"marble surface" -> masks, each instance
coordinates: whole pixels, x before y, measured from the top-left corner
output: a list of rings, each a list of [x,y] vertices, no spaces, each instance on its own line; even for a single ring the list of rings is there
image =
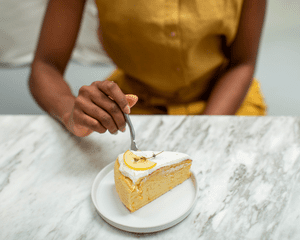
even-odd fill
[[[45,115],[19,115],[11,116],[3,114],[0,118],[0,239],[134,239],[138,238],[145,239],[300,239],[300,127],[300,117],[236,117],[180,116],[131,116],[136,131],[137,142],[141,150],[165,150],[182,152],[190,155],[193,160],[192,169],[197,173],[199,192],[196,207],[186,219],[172,228],[154,233],[143,234],[131,233],[117,229],[105,222],[97,213],[90,196],[91,187],[95,177],[106,165],[114,161],[119,153],[123,152],[129,148],[129,131],[115,135],[94,133],[84,139],[72,136],[56,121]]]

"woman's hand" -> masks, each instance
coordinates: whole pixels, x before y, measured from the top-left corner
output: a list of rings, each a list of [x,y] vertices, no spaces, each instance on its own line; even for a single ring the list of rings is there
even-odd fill
[[[94,82],[89,86],[84,86],[80,88],[78,97],[76,98],[71,112],[66,113],[63,117],[63,122],[67,129],[75,135],[79,137],[87,136],[94,131],[101,133],[105,133],[107,130],[114,135],[118,130],[125,131],[126,122],[123,113],[130,114],[130,108],[135,105],[138,99],[136,95],[125,95],[115,82],[104,80],[106,81],[98,81]]]

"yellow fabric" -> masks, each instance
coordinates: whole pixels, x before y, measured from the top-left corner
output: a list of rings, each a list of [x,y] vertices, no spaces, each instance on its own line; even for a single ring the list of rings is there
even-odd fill
[[[199,98],[205,91],[210,81],[219,75],[228,62],[222,50],[222,44],[230,45],[234,39],[237,31],[243,0],[137,0],[95,0],[98,8],[100,25],[98,35],[107,53],[119,68],[107,80],[116,81],[124,93],[137,95],[139,99],[139,106],[144,108],[143,112],[147,112],[146,108],[161,112],[156,106],[166,106],[169,114],[183,113],[190,114],[196,114],[205,107],[205,103],[198,103]],[[183,105],[189,103],[188,107]]]
[[[131,110],[131,114],[158,114],[181,115],[195,115],[202,114],[206,106],[206,101],[197,101],[189,102],[184,104],[180,103],[174,104],[174,102],[169,102],[161,98],[152,97],[148,95],[146,89],[140,88],[139,95],[145,98],[149,97],[149,101],[143,101],[143,98],[139,100],[135,106]],[[235,115],[244,116],[250,115],[255,116],[265,116],[267,113],[267,107],[265,103],[264,98],[261,92],[261,88],[258,80],[254,78],[246,96],[242,104]],[[125,89],[129,94],[131,85],[126,85],[126,80],[127,78],[121,70],[117,69],[107,80],[118,82],[119,86],[123,89]],[[166,109],[161,109],[156,106],[165,106]]]
[[[252,83],[246,96],[242,104],[236,113],[236,115],[243,116],[249,115],[258,116],[263,116],[267,114],[267,107],[262,96],[260,87],[259,82],[255,79],[253,79]],[[196,102],[192,102],[192,103],[174,106],[169,107],[168,110],[168,114],[173,115],[195,115],[202,114],[205,109],[206,105],[206,101],[198,101]]]

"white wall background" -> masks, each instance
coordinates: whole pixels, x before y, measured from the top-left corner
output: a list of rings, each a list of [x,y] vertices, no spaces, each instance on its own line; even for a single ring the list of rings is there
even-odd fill
[[[260,79],[262,87],[268,106],[268,115],[287,115],[300,116],[300,0],[269,0],[264,31],[260,48],[260,53],[257,65],[256,76]]]
[[[300,0],[269,0],[268,3],[266,18],[255,76],[260,80],[262,87],[268,106],[268,115],[291,115],[296,116],[300,115],[300,16]],[[0,68],[0,114],[36,114],[43,113],[31,98],[27,86],[27,81],[29,73],[29,67],[24,67],[20,68]],[[76,95],[80,86],[89,84],[97,80],[104,80],[110,73],[115,68],[111,65],[84,66],[75,62],[71,62],[67,70],[66,77]],[[1,31],[1,18],[0,16],[0,33]],[[1,46],[0,48],[0,58],[1,56]]]

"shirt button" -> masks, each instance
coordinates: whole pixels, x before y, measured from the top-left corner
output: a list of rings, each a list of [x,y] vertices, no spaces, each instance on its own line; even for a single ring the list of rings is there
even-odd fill
[[[170,37],[175,37],[176,36],[176,32],[172,31],[170,35],[172,36]]]

